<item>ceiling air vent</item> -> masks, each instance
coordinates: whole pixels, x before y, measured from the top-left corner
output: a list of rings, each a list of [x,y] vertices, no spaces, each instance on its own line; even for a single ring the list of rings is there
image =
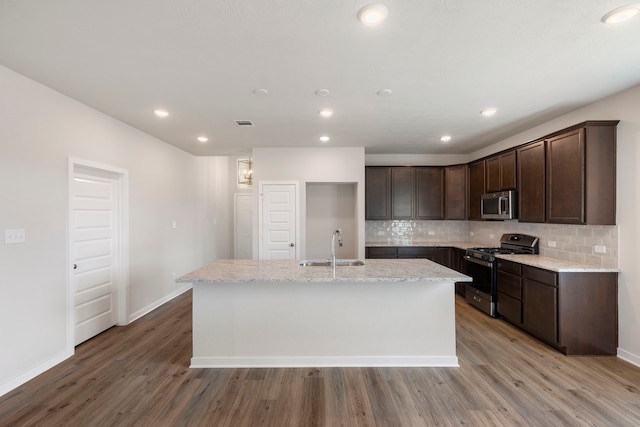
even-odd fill
[[[235,120],[235,122],[238,126],[243,127],[253,127],[254,125],[254,123],[252,121],[248,120]]]

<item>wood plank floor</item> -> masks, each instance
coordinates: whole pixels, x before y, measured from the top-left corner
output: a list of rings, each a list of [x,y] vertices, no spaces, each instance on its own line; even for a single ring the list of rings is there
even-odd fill
[[[614,357],[566,357],[501,321],[487,317],[460,300],[456,300],[459,368],[347,368],[271,369],[190,369],[191,345],[191,291],[128,326],[115,327],[76,348],[76,355],[17,389],[0,398],[0,426],[432,426],[466,425],[471,426],[640,426],[640,369]]]

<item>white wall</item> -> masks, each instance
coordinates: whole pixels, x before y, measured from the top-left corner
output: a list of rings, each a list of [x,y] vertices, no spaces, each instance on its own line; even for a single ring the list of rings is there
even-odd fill
[[[640,96],[640,85],[594,103],[488,147],[473,154],[469,160],[476,159],[503,149],[512,147],[586,120],[620,120],[617,130],[617,195],[618,255],[620,272],[619,277],[619,346],[618,355],[640,366],[640,264],[637,259],[640,252]]]
[[[364,210],[364,147],[348,148],[340,148],[322,147],[320,148],[254,148],[253,153],[254,193],[256,202],[254,230],[258,230],[258,193],[257,186],[260,181],[298,181],[300,194],[300,235],[301,257],[306,258],[306,182],[319,183],[355,183],[357,196],[356,214],[358,219],[357,224],[357,258],[364,258],[365,231]],[[258,258],[258,233],[254,234],[254,257]]]
[[[0,395],[67,357],[74,351],[67,346],[67,275],[69,262],[67,251],[68,183],[68,158],[72,157],[101,163],[128,170],[130,187],[130,279],[128,318],[134,319],[184,290],[173,282],[172,274],[181,275],[200,266],[216,255],[207,236],[210,232],[203,205],[205,199],[207,165],[204,161],[164,143],[5,68],[0,66],[0,201],[0,235],[5,229],[26,228],[26,243],[7,245],[0,241]],[[171,229],[171,221],[177,221],[177,229]]]

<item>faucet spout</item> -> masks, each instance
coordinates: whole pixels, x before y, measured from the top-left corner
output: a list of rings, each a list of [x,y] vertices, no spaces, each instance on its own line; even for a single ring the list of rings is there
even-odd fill
[[[338,237],[338,242],[340,247],[344,246],[343,245],[342,236],[340,230],[335,230],[332,234],[331,246],[332,254],[332,264],[335,268],[336,261],[335,248],[335,242],[336,234]]]

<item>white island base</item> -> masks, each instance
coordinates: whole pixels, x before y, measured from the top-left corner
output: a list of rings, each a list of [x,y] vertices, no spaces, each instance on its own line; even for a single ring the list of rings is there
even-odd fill
[[[193,356],[190,367],[197,368],[275,367],[457,367],[455,335],[454,278],[432,279],[422,281],[404,281],[390,280],[364,281],[343,279],[339,281],[254,281],[222,283],[193,282]],[[461,275],[457,279],[470,279]]]

